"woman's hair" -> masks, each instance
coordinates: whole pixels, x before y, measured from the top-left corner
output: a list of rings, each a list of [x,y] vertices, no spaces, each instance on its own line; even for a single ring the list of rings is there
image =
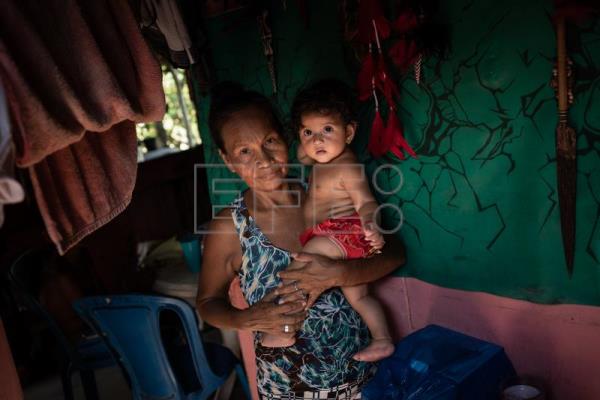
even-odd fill
[[[298,93],[293,103],[291,111],[291,122],[292,128],[296,134],[299,130],[302,122],[302,116],[311,113],[319,113],[324,115],[333,114],[339,114],[345,125],[356,121],[356,111],[355,98],[354,94],[348,85],[336,79],[323,79],[312,84]]]
[[[274,130],[278,132],[283,138],[283,126],[273,106],[267,97],[255,91],[245,89],[242,85],[234,82],[227,81],[218,84],[211,90],[211,104],[209,114],[209,127],[212,138],[217,147],[225,153],[224,141],[222,135],[222,128],[234,114],[247,109],[254,108],[262,112]]]

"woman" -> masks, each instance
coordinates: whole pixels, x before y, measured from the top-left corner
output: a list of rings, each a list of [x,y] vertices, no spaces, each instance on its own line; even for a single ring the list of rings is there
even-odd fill
[[[298,236],[305,229],[301,207],[305,193],[303,185],[288,178],[288,148],[282,136],[283,129],[269,101],[263,96],[232,84],[224,84],[213,94],[209,122],[211,134],[227,167],[242,178],[250,188],[212,221],[205,241],[197,307],[203,319],[215,327],[257,331],[255,343],[258,370],[257,375],[260,398],[268,399],[360,398],[360,388],[375,371],[371,364],[355,361],[351,357],[368,343],[368,330],[356,312],[351,308],[338,287],[363,284],[383,277],[404,262],[403,247],[392,237],[386,238],[387,244],[382,254],[369,259],[333,260],[323,256],[293,253],[301,249]],[[236,275],[240,277],[242,291],[250,307],[244,311],[233,308],[228,299],[228,287]],[[280,348],[261,347],[260,333],[283,334],[297,339],[293,346]],[[292,256],[307,263],[293,270],[285,270]]]

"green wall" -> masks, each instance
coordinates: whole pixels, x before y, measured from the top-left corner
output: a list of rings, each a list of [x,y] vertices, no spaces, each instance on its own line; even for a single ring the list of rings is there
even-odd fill
[[[407,139],[420,156],[403,162],[395,159],[372,160],[365,151],[373,108],[366,104],[361,113],[361,128],[354,146],[369,171],[376,174],[377,185],[388,194],[379,194],[379,200],[387,204],[386,220],[391,226],[403,218],[400,232],[408,251],[408,262],[398,273],[448,287],[483,291],[537,302],[600,304],[600,21],[572,30],[569,47],[576,71],[575,103],[570,111],[571,123],[578,133],[577,241],[574,276],[569,279],[564,266],[556,188],[555,139],[556,105],[549,83],[555,49],[555,36],[549,17],[552,11],[550,1],[443,1],[439,19],[451,27],[451,50],[445,59],[426,58],[422,84],[418,87],[411,75],[401,79],[400,115]],[[338,24],[337,2],[309,1],[310,25],[306,30],[293,2],[288,2],[288,11],[281,10],[281,2],[276,2],[273,28],[280,91],[275,100],[285,116],[298,88],[317,77],[335,76],[353,83],[355,74],[344,61],[344,49]],[[271,94],[269,77],[255,22],[243,19],[239,12],[207,21],[218,80],[233,79],[264,93]],[[219,193],[212,189],[231,189],[237,185],[217,183],[211,190],[213,205],[226,205],[236,193]],[[209,99],[200,99],[201,130],[204,143],[210,143],[206,121]],[[225,169],[210,169],[210,178],[232,177]],[[206,145],[208,162],[220,162],[213,147]],[[391,212],[394,205],[402,212]]]

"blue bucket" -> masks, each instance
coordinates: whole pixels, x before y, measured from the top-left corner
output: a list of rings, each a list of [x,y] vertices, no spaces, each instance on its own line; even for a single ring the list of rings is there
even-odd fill
[[[201,264],[201,258],[200,237],[196,235],[191,235],[180,238],[179,240],[184,256],[187,266],[190,271],[197,274],[200,270]]]

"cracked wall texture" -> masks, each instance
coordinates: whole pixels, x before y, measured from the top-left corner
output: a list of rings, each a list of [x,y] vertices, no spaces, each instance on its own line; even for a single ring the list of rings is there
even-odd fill
[[[568,46],[576,74],[575,101],[570,111],[570,123],[578,133],[577,236],[574,275],[568,279],[562,248],[556,180],[555,146],[556,104],[549,82],[556,50],[555,36],[550,17],[552,10],[551,1],[458,1],[442,2],[439,18],[450,26],[451,50],[443,60],[431,56],[425,60],[421,86],[417,86],[412,75],[401,78],[400,115],[407,139],[420,157],[404,161],[388,158],[373,160],[365,151],[373,109],[367,105],[361,110],[359,135],[353,146],[383,192],[377,198],[388,206],[382,211],[389,227],[403,220],[400,233],[407,247],[408,263],[396,273],[452,288],[481,291],[543,303],[569,303],[600,305],[600,20],[569,30]],[[287,12],[276,5],[273,29],[280,94],[274,99],[285,116],[298,88],[312,79],[333,75],[351,82],[355,79],[345,63],[335,2],[309,1],[310,25],[306,30],[293,2],[288,2]],[[232,14],[209,21],[209,38],[219,80],[232,79],[269,95],[270,81],[255,24]],[[209,162],[219,162],[217,153],[211,148],[206,123],[208,99],[200,100],[201,129]],[[214,205],[227,204],[236,193],[210,191]],[[211,169],[209,177],[233,177],[223,169]],[[238,185],[216,183],[215,189],[238,189]]]

